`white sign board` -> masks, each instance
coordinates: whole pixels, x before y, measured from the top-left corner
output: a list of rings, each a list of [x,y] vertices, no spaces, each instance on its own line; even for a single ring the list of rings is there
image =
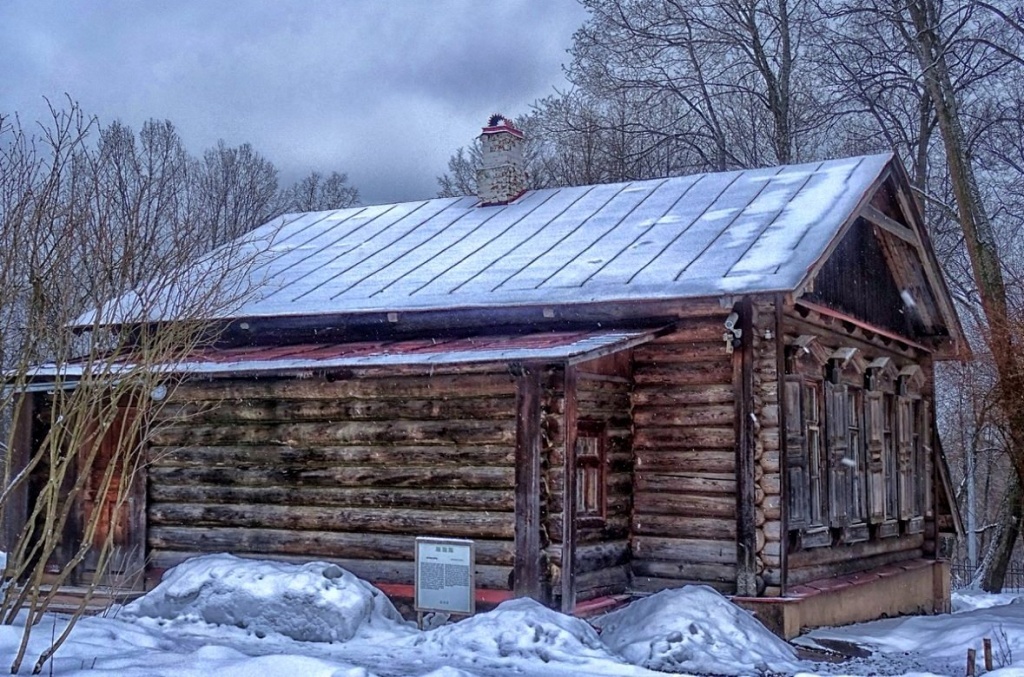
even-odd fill
[[[475,613],[475,553],[473,541],[467,540],[418,537],[416,541],[415,564],[415,611],[437,611],[469,615]]]

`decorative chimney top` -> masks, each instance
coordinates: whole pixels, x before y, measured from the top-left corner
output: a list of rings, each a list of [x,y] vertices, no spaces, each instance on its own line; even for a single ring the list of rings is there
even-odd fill
[[[524,133],[514,126],[512,121],[499,114],[495,114],[490,117],[480,136],[482,166],[477,173],[478,196],[481,201],[481,206],[507,204],[525,192],[527,175],[523,155]]]

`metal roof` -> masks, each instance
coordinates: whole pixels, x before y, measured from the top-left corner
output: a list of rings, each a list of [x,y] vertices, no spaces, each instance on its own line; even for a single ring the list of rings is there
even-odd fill
[[[474,196],[286,215],[242,237],[242,251],[257,252],[255,266],[241,266],[231,284],[252,290],[247,299],[213,315],[220,318],[271,317],[470,308],[704,297],[797,289],[893,157],[888,154],[786,166],[601,185],[533,190],[506,205],[482,207]],[[143,314],[149,319],[173,319],[174,300],[203,276],[187,271],[178,283],[157,290],[162,299]],[[104,308],[105,322],[138,321],[139,296],[128,295]],[[94,316],[85,315],[80,323],[90,324]]]
[[[238,374],[251,372],[268,373],[273,372],[290,373],[349,368],[371,367],[464,365],[478,363],[540,362],[549,363],[582,361],[643,343],[654,337],[658,330],[549,332],[510,336],[502,335],[430,340],[401,340],[279,346],[250,346],[231,348],[204,347],[163,367],[167,373],[206,375]],[[58,377],[73,379],[81,375],[87,362],[70,362],[65,364],[43,364],[32,371],[36,378]],[[104,364],[102,370],[116,374],[119,367]],[[133,366],[126,363],[121,368],[128,372]]]

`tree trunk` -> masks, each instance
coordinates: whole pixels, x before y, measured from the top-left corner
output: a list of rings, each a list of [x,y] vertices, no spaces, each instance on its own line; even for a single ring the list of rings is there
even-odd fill
[[[1019,482],[1013,480],[1004,507],[1001,513],[1001,523],[992,552],[984,572],[981,584],[982,589],[990,593],[1001,593],[1003,587],[1008,566],[1021,529],[1021,523],[1024,516],[1024,494],[1021,490]]]

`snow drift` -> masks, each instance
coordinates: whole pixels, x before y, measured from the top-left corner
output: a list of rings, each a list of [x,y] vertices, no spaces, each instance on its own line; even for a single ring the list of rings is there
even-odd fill
[[[242,628],[259,637],[272,633],[307,642],[343,642],[372,630],[395,629],[404,622],[388,598],[376,588],[334,564],[317,561],[301,565],[267,561],[255,561],[222,554],[193,558],[169,570],[156,588],[123,608],[122,617],[202,621],[210,624]]]
[[[752,673],[791,672],[796,669],[796,657],[791,647],[769,631],[749,613],[733,604],[712,588],[705,586],[686,586],[679,589],[665,590],[595,620],[595,624],[602,629],[601,638],[609,648],[634,665],[664,672],[724,675],[748,675]]]

